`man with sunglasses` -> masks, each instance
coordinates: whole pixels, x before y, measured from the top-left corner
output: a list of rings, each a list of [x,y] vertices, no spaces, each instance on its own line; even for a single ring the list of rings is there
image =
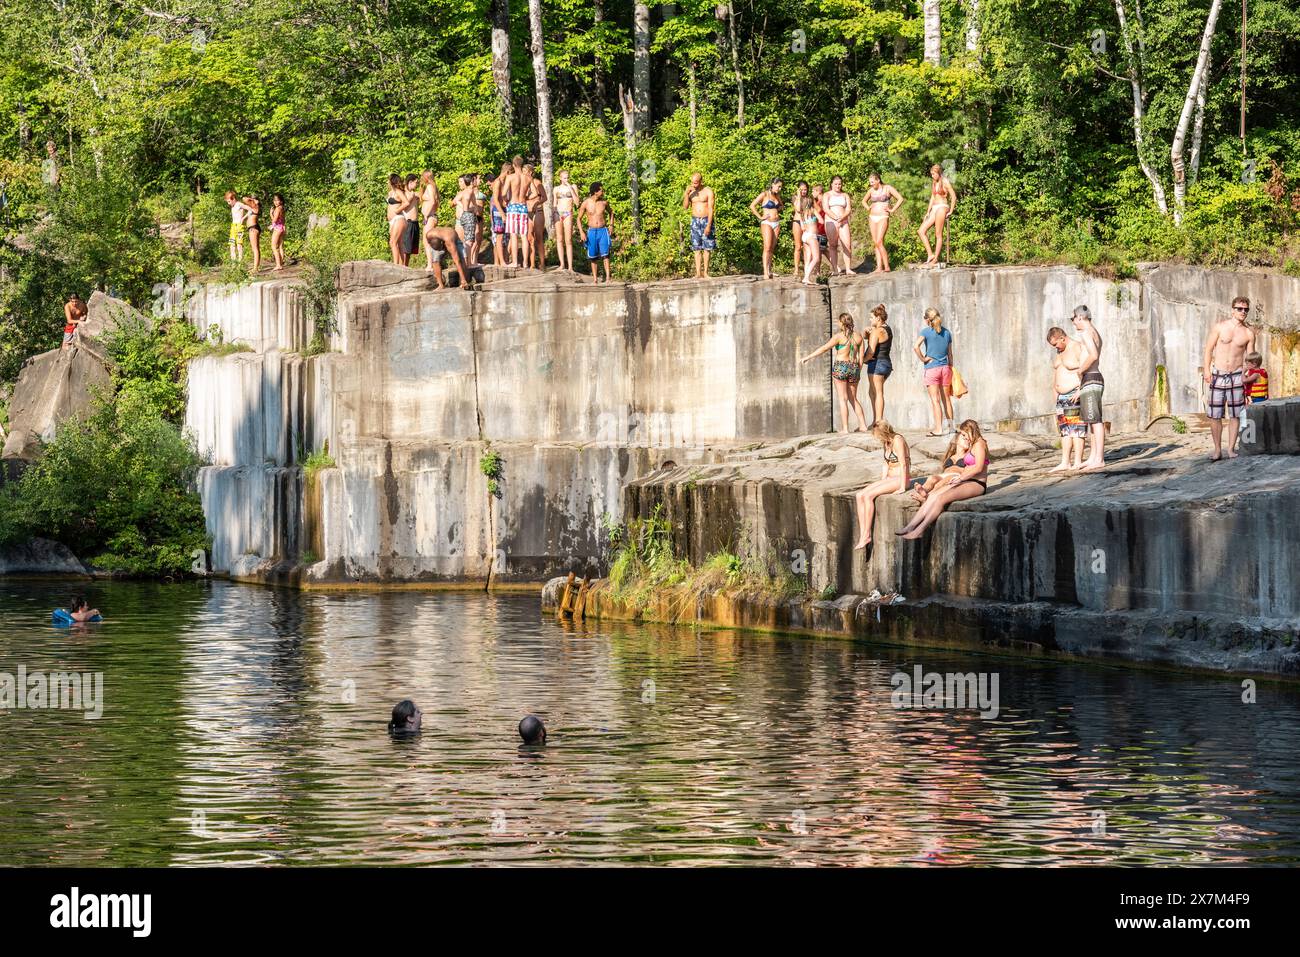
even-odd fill
[[[1208,408],[1214,451],[1211,461],[1238,457],[1235,448],[1241,413],[1246,403],[1244,383],[1246,352],[1253,350],[1256,332],[1246,322],[1250,309],[1250,300],[1243,296],[1233,299],[1231,316],[1215,324],[1207,338],[1203,359],[1203,379],[1210,386]],[[1222,434],[1225,418],[1228,424],[1227,453],[1223,451]]]

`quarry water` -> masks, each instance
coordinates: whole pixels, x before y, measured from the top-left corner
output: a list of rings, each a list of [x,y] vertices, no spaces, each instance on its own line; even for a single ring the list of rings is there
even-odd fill
[[[432,864],[917,865],[1296,863],[1300,854],[1300,690],[1260,682],[1254,703],[1243,703],[1241,681],[1084,664],[866,645],[843,640],[634,625],[562,626],[540,612],[537,594],[395,592],[319,594],[223,583],[94,585],[87,592],[109,621],[72,630],[51,627],[50,610],[68,603],[67,583],[0,579],[0,674],[102,673],[102,716],[30,707],[0,710],[0,865]],[[924,671],[997,674],[1000,713],[986,720],[972,710],[899,709],[891,704],[891,675]],[[391,706],[409,695],[424,709],[424,734],[395,741],[384,730]],[[528,711],[545,717],[551,741],[538,750],[520,747],[514,725]]]

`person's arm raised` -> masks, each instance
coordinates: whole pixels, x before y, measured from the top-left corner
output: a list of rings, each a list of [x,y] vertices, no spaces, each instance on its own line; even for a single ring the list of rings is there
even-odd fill
[[[813,352],[800,359],[801,364],[809,361],[824,353],[831,348],[839,343],[841,335],[837,333],[826,341],[823,345]]]

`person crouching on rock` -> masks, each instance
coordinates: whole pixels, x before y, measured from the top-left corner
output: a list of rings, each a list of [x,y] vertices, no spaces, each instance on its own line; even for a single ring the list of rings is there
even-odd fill
[[[79,622],[85,622],[97,618],[103,618],[99,610],[89,608],[87,602],[83,596],[78,595],[72,597],[69,608],[69,613],[73,620]]]
[[[950,503],[983,495],[987,488],[989,461],[988,446],[976,421],[969,419],[961,423],[957,431],[956,464],[961,466],[960,471],[951,472],[939,480],[911,521],[896,534],[907,540],[917,540]]]
[[[439,289],[445,289],[447,285],[444,278],[442,266],[442,257],[448,253],[461,279],[461,286],[467,290],[473,287],[473,277],[466,267],[464,257],[456,230],[450,227],[434,226],[425,230],[426,245],[429,250],[435,281]]]
[[[910,482],[910,451],[907,441],[885,421],[878,421],[871,430],[873,435],[882,442],[883,462],[881,479],[856,492],[855,503],[859,534],[854,549],[864,548],[872,542],[871,533],[875,515],[875,499],[882,495],[905,492]]]
[[[73,292],[69,297],[65,305],[65,324],[61,349],[66,349],[75,342],[79,326],[85,320],[87,313],[87,308],[77,293]]]

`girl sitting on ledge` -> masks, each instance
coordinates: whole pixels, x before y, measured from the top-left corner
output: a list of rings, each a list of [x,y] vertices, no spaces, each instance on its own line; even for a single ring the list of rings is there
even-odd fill
[[[884,420],[876,422],[871,431],[873,435],[881,441],[884,461],[880,480],[858,491],[855,496],[855,505],[859,529],[859,536],[854,549],[862,549],[871,543],[871,535],[875,514],[875,499],[882,495],[904,492],[908,487],[910,475],[910,451],[906,440]]]
[[[946,473],[938,480],[913,518],[903,529],[895,533],[908,541],[918,539],[950,503],[982,495],[986,491],[989,465],[988,447],[977,422],[970,418],[958,426],[954,465],[961,468]]]

